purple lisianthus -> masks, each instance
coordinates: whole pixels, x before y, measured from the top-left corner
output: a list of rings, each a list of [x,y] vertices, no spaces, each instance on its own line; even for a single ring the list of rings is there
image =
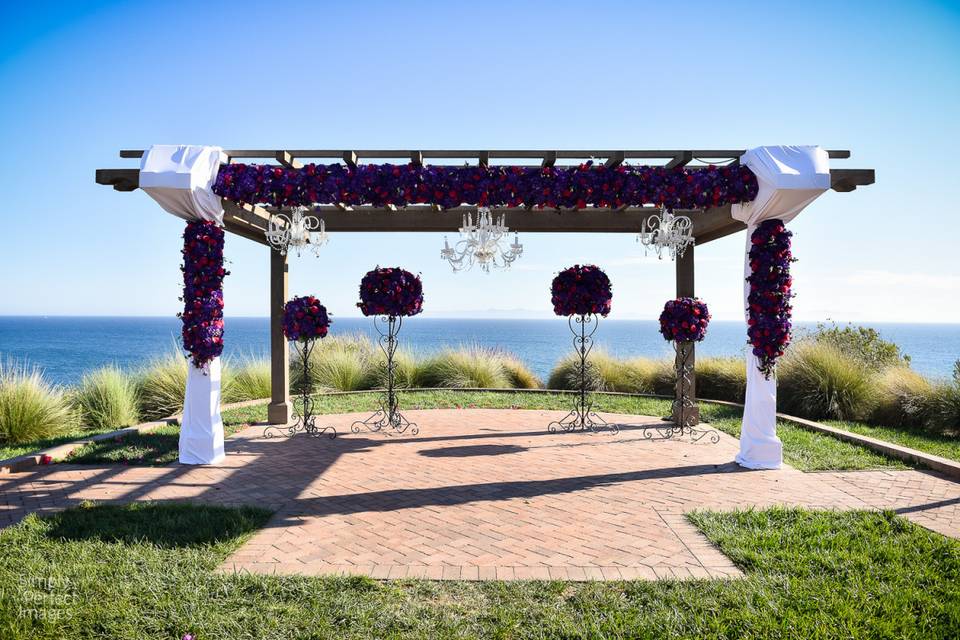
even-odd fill
[[[357,305],[365,316],[412,316],[421,313],[423,302],[423,292],[421,278],[402,268],[382,268],[378,267],[365,274],[360,284],[360,301]]]
[[[606,317],[610,312],[612,300],[612,289],[610,280],[600,268],[594,265],[576,265],[560,272],[553,280],[551,289],[553,306],[555,314],[561,316],[596,314]]]
[[[750,169],[741,165],[697,167],[631,166],[608,167],[587,162],[576,166],[562,167],[512,166],[462,166],[367,164],[350,167],[340,164],[308,164],[300,168],[238,163],[221,165],[213,190],[218,195],[241,203],[280,206],[305,206],[342,203],[346,205],[403,206],[418,204],[434,204],[447,208],[463,205],[514,207],[560,208],[611,207],[654,205],[675,209],[699,209],[751,201],[756,197],[758,186],[756,177]]]
[[[753,354],[758,358],[760,371],[768,378],[773,372],[778,358],[782,356],[791,339],[791,320],[792,308],[790,301],[793,296],[790,266],[794,259],[791,252],[791,234],[779,218],[762,222],[751,235],[751,248],[749,254],[751,274],[747,279],[750,289],[748,297],[748,335]]]
[[[303,342],[325,337],[331,322],[326,309],[315,296],[304,296],[293,298],[285,304],[282,326],[283,333],[288,340]]]
[[[698,342],[703,340],[711,317],[707,305],[701,300],[691,297],[681,297],[667,302],[659,318],[661,333],[666,340],[680,342]]]
[[[201,368],[223,352],[223,299],[222,288],[223,278],[230,273],[223,268],[224,230],[214,222],[200,221],[190,221],[183,235],[184,241],[182,270],[184,284],[182,300],[185,308],[178,316],[182,321],[182,336],[184,349],[189,352],[194,366]]]

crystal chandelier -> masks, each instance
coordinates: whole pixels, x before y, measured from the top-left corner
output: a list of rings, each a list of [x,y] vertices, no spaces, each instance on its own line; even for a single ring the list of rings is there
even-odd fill
[[[683,256],[687,247],[694,242],[691,217],[683,216],[676,216],[665,208],[661,208],[660,215],[653,215],[644,219],[637,239],[645,248],[645,253],[650,250],[655,251],[659,259],[663,258],[663,253],[666,249],[672,260]]]
[[[315,255],[319,256],[320,248],[328,242],[329,238],[325,230],[325,222],[317,217],[305,215],[309,208],[300,206],[292,209],[290,216],[280,213],[271,215],[268,228],[265,233],[267,241],[283,255],[286,255],[291,248],[295,248],[298,258],[304,246],[309,245]]]
[[[500,245],[509,233],[509,229],[505,226],[503,214],[494,220],[488,207],[479,207],[477,211],[478,217],[474,226],[472,214],[464,214],[459,231],[461,238],[453,247],[444,237],[444,247],[441,251],[441,258],[447,260],[455,272],[469,270],[476,262],[483,271],[489,273],[491,268],[508,268],[523,252],[523,246],[520,242],[516,233],[513,242],[506,251]]]

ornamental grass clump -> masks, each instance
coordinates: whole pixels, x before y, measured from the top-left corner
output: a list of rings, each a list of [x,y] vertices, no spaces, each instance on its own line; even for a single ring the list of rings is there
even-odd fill
[[[109,366],[94,371],[85,375],[72,396],[83,427],[103,431],[137,424],[139,420],[138,393],[135,381],[115,366]]]
[[[960,435],[960,380],[939,383],[933,386],[927,401],[926,411],[925,428],[944,434],[955,436]]]
[[[235,366],[231,364],[224,367],[223,378],[223,402],[237,402],[271,397],[271,363],[267,358],[260,358],[248,357]]]
[[[187,376],[187,361],[176,348],[164,355],[154,358],[135,376],[135,381],[141,417],[146,420],[156,420],[176,414],[182,410]]]
[[[316,344],[310,355],[310,372],[312,388],[316,391],[323,390],[350,391],[369,390],[375,386],[377,377],[376,366],[379,350],[370,339],[362,335],[342,335],[325,339]],[[299,353],[291,360],[291,390],[298,391],[302,388],[303,380],[302,366],[299,361]]]
[[[447,388],[510,388],[511,386],[502,355],[499,351],[474,346],[470,347],[448,348],[430,357],[422,363],[422,375],[424,386]]]
[[[876,377],[876,400],[869,417],[869,421],[877,424],[895,427],[908,427],[915,428],[924,426],[928,418],[930,403],[934,387],[925,377],[906,366],[893,366],[886,369]]]
[[[510,387],[518,389],[538,389],[543,387],[543,383],[516,355],[506,352],[500,352],[501,361],[505,371]]]
[[[746,368],[743,358],[735,357],[706,357],[697,359],[695,364],[696,384],[697,397],[734,402],[744,403],[746,384]]]
[[[0,364],[0,442],[13,444],[52,437],[76,429],[79,424],[77,412],[73,408],[66,393],[59,387],[49,384],[43,377],[39,369],[16,363]]]
[[[778,393],[779,409],[786,413],[813,419],[859,420],[870,414],[875,398],[874,378],[857,365],[857,361],[841,352],[834,346],[813,341],[804,341],[797,344],[783,360],[778,376]]]

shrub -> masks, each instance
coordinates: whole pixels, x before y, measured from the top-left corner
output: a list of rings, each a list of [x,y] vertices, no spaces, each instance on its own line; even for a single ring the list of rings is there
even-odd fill
[[[85,375],[73,395],[73,399],[83,426],[91,429],[106,430],[137,424],[139,420],[137,386],[132,379],[115,366],[110,366],[93,371]]]
[[[77,413],[72,407],[67,396],[62,389],[47,382],[36,368],[10,363],[5,366],[0,363],[0,442],[18,443],[47,438],[76,429],[79,424]]]
[[[424,386],[422,365],[409,351],[399,350],[394,354],[395,376],[395,386],[399,388],[416,388]],[[387,382],[387,372],[383,365],[386,357],[379,353],[379,357],[373,356],[372,361],[373,386],[379,388],[385,387]]]
[[[179,413],[183,407],[187,370],[187,359],[175,348],[165,355],[155,358],[136,375],[135,382],[141,418],[148,420],[155,420]]]
[[[501,352],[500,354],[502,362],[508,381],[510,387],[520,389],[535,389],[542,388],[543,384],[540,380],[521,360],[511,353]]]
[[[745,397],[746,381],[746,366],[743,358],[733,357],[705,357],[696,359],[696,393],[698,397],[742,403]]]
[[[579,368],[580,360],[578,355],[570,354],[561,359],[552,370],[548,378],[547,385],[548,389],[565,390],[577,389],[579,384]],[[598,391],[605,389],[605,382],[602,376],[603,366],[588,366],[586,373],[586,389]],[[591,362],[595,362],[598,353],[591,354]]]
[[[424,361],[422,365],[422,377],[424,385],[430,387],[461,388],[510,388],[510,382],[501,352],[479,347],[462,347],[455,349],[446,349]]]
[[[778,397],[781,410],[794,415],[815,419],[827,418],[842,420],[858,420],[869,414],[872,409],[874,377],[867,373],[857,360],[845,354],[833,345],[813,340],[805,340],[795,345],[782,360],[779,368]]]
[[[832,346],[845,355],[857,361],[867,368],[873,371],[880,371],[892,366],[898,366],[909,365],[909,356],[902,355],[898,346],[894,343],[882,339],[878,331],[868,327],[848,325],[842,327],[832,323],[818,323],[816,332],[811,336],[816,342]]]
[[[871,422],[883,425],[898,427],[921,427],[926,420],[933,386],[926,378],[905,366],[894,366],[884,371],[876,378],[876,401],[869,417]]]
[[[929,429],[948,435],[960,435],[960,381],[956,380],[949,382],[942,382],[934,385],[927,400],[926,406],[924,426]]]
[[[224,368],[222,389],[224,402],[237,402],[271,397],[271,363],[267,358],[246,358],[239,366],[230,365]]]

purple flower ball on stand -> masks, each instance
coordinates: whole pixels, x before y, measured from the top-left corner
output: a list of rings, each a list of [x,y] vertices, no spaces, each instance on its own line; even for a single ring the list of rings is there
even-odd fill
[[[706,334],[707,327],[711,318],[707,305],[699,299],[690,297],[681,297],[666,303],[659,319],[661,333],[665,340],[679,342],[697,342],[702,341]]]
[[[610,280],[600,268],[594,265],[576,265],[560,272],[553,280],[551,289],[554,312],[557,316],[588,315],[593,314],[605,317],[610,313],[612,301],[612,288]]]
[[[327,335],[331,322],[326,309],[315,296],[304,296],[293,298],[285,304],[282,327],[284,335],[289,341],[302,342],[323,338]]]
[[[423,302],[423,291],[421,278],[400,267],[389,268],[378,267],[365,274],[360,284],[360,301],[357,305],[365,316],[385,316],[400,317],[413,316],[422,312]]]

